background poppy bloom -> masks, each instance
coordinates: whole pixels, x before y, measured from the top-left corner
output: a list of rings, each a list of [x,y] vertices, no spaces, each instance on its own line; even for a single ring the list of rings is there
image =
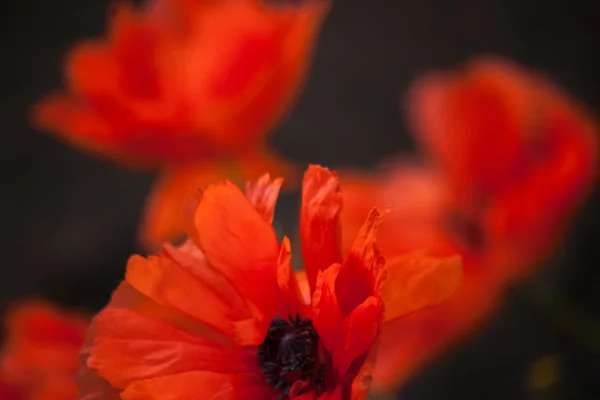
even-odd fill
[[[106,38],[79,42],[67,56],[65,70],[67,90],[47,96],[33,110],[34,125],[54,133],[69,143],[128,165],[158,168],[162,174],[151,197],[141,231],[142,240],[149,245],[161,244],[164,240],[177,238],[183,232],[177,211],[181,202],[197,188],[224,176],[253,179],[268,169],[286,175],[292,171],[280,158],[266,150],[265,137],[293,103],[304,80],[316,35],[329,6],[329,1],[309,0],[294,4],[273,5],[255,0],[155,0],[138,9],[127,3],[116,6]]]
[[[382,351],[375,372],[375,386],[382,391],[398,385],[413,373],[415,368],[479,324],[500,303],[501,294],[510,282],[523,279],[533,272],[551,251],[572,214],[594,182],[597,159],[597,132],[588,115],[571,99],[546,80],[504,60],[481,58],[471,62],[458,73],[432,74],[417,81],[407,101],[411,122],[428,157],[428,164],[404,161],[386,165],[375,175],[353,173],[343,174],[347,205],[342,218],[346,227],[344,241],[348,245],[361,215],[367,208],[364,192],[374,193],[378,204],[396,203],[395,212],[381,227],[381,249],[386,259],[415,247],[427,248],[440,255],[459,253],[465,258],[464,280],[457,294],[444,305],[397,321],[394,336],[382,334]]]
[[[6,320],[7,336],[0,358],[0,398],[8,400],[74,400],[77,396],[77,389],[74,379],[79,366],[78,357],[80,348],[83,344],[87,322],[82,316],[68,315],[51,305],[39,302],[22,304],[11,310]]]
[[[440,172],[445,175],[453,217],[450,228],[459,230],[466,225],[475,225],[483,234],[480,245],[487,252],[494,248],[501,248],[518,261],[509,266],[501,264],[496,272],[501,280],[520,278],[529,273],[533,265],[539,265],[540,258],[550,250],[566,222],[595,182],[598,150],[597,127],[583,108],[543,76],[530,72],[508,61],[496,58],[479,58],[472,61],[459,73],[431,74],[416,82],[408,100],[411,121],[426,152]],[[478,244],[471,243],[469,247],[473,252]]]
[[[336,173],[312,165],[304,176],[301,227],[306,272],[294,272],[291,268],[290,242],[286,237],[279,243],[271,224],[281,180],[270,180],[268,176],[248,185],[246,196],[233,184],[227,182],[207,187],[197,204],[191,206],[187,229],[190,239],[180,247],[166,245],[160,254],[146,258],[134,256],[129,260],[125,280],[115,292],[109,305],[95,317],[85,349],[85,368],[80,380],[83,398],[89,399],[121,397],[125,399],[177,399],[192,396],[229,399],[247,398],[256,399],[363,399],[366,395],[377,337],[388,321],[445,300],[455,291],[462,275],[459,258],[437,259],[416,252],[388,264],[379,253],[375,240],[376,230],[384,215],[373,208],[345,256],[341,257],[339,214],[342,200]]]

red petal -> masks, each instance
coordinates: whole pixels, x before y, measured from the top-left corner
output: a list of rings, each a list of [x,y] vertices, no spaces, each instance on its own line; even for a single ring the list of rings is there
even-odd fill
[[[22,389],[16,386],[10,385],[7,383],[0,381],[0,398],[3,400],[25,400],[25,395]]]
[[[197,117],[197,124],[210,134],[212,139],[221,146],[231,148],[233,142],[240,149],[271,130],[290,106],[302,84],[317,33],[328,7],[329,1],[312,2],[287,8],[264,7],[256,3],[236,2],[211,9],[210,17],[204,20],[200,29],[195,30],[197,37],[192,43],[194,47],[202,50],[190,54],[187,63],[191,76],[205,78],[190,86],[193,90],[192,97],[203,105],[202,111]]]
[[[204,191],[202,199],[195,213],[195,230],[189,234],[204,253],[209,263],[225,276],[243,296],[256,304],[262,312],[270,316],[279,302],[277,279],[277,260],[279,252],[279,245],[272,227],[265,221],[240,190],[229,181],[218,185],[211,186]]]
[[[122,130],[118,122],[106,118],[98,113],[98,111],[63,94],[52,94],[43,99],[32,108],[32,124],[42,130],[54,132],[63,140],[73,145],[81,147],[88,152],[121,162],[127,165],[138,166],[147,163],[137,158],[119,145],[119,136]]]
[[[205,371],[195,371],[179,374],[159,377],[152,379],[137,381],[128,386],[121,396],[123,400],[180,400],[201,397],[212,400],[229,400],[241,398],[256,399],[268,399],[276,397],[275,391],[265,384],[261,384],[242,374],[222,374]]]
[[[176,309],[161,305],[152,299],[139,292],[126,281],[123,281],[115,291],[108,306],[106,307],[124,309],[130,309],[144,316],[160,320],[186,331],[219,343],[228,344],[232,343],[231,339],[219,333],[205,324],[194,318]]]
[[[449,198],[449,190],[442,174],[426,165],[401,160],[390,164],[381,166],[377,173],[361,173],[354,171],[347,171],[340,174],[343,189],[344,205],[341,215],[343,228],[343,249],[348,251],[364,221],[365,216],[375,206],[388,206],[393,203],[393,211],[378,229],[377,242],[383,255],[393,255],[402,254],[422,248],[446,254],[450,245],[450,235],[444,231],[443,223]]]
[[[291,246],[288,238],[284,236],[278,261],[278,283],[284,300],[284,304],[282,304],[282,315],[286,315],[290,314],[294,315],[298,312],[304,313],[304,306],[310,303],[306,301],[305,294],[297,279],[297,275],[293,270],[291,266]]]
[[[221,179],[222,171],[219,170],[219,165],[206,162],[190,164],[175,167],[163,171],[148,198],[139,233],[139,239],[148,250],[157,250],[161,248],[163,243],[183,238],[185,225],[183,219],[185,215],[183,211],[185,203],[199,191],[208,185]]]
[[[338,372],[342,377],[347,373],[354,361],[366,356],[374,344],[378,334],[383,315],[383,305],[380,299],[373,296],[371,296],[349,313],[344,320],[342,330],[343,334],[339,339],[333,353],[333,361],[336,368],[338,368]],[[358,369],[354,373],[358,373]]]
[[[164,47],[166,34],[146,10],[138,13],[131,4],[118,4],[111,25],[111,47],[112,53],[119,66],[119,75],[115,81],[120,84],[125,94],[137,99],[152,99],[160,95],[160,88],[158,59],[161,43]]]
[[[100,41],[85,41],[79,43],[70,50],[65,63],[65,73],[69,80],[70,88],[75,94],[92,101],[96,101],[100,99],[107,101],[115,101],[121,94],[121,89],[119,83],[119,66],[107,43]]]
[[[389,262],[387,268],[388,277],[381,287],[381,296],[384,302],[386,320],[390,320],[420,309],[442,303],[451,297],[459,287],[462,279],[462,262],[459,256],[441,258],[429,256],[422,252],[415,252],[400,257]]]
[[[334,292],[335,288],[335,282],[339,274],[341,266],[340,264],[335,264],[324,271],[319,271],[319,275],[317,279],[316,289],[314,292],[312,300],[313,322],[321,340],[327,350],[332,354],[340,337],[340,328],[343,322]]]
[[[120,400],[120,394],[121,390],[113,388],[108,381],[102,378],[94,371],[87,367],[87,362],[86,360],[77,375],[76,380],[79,391],[78,396],[78,400]]]
[[[433,75],[420,80],[414,86],[409,103],[414,107],[412,116],[421,139],[450,176],[458,191],[458,195],[467,200],[472,196],[480,195],[480,191],[499,188],[516,168],[522,167],[522,157],[526,143],[526,136],[521,134],[527,128],[533,81],[521,74],[516,67],[507,62],[496,59],[480,59],[469,64],[464,75]]]
[[[267,223],[272,224],[274,215],[275,207],[281,186],[284,180],[280,178],[271,180],[269,174],[265,174],[256,181],[248,182],[246,188],[246,195],[251,203],[263,217]]]
[[[380,253],[375,240],[378,225],[389,211],[382,213],[374,209],[369,214],[365,223],[359,232],[348,254],[336,283],[336,294],[342,315],[346,316],[356,307],[378,291],[381,283],[385,277],[385,260]]]
[[[201,258],[202,254],[198,251],[200,257],[195,257],[190,253],[168,246],[162,255],[145,258],[138,256],[131,257],[127,267],[126,280],[135,288],[161,305],[176,309],[212,327],[225,335],[231,336],[231,322],[251,317],[249,310],[231,284]],[[194,245],[188,244],[187,248]],[[197,306],[203,304],[202,308]]]
[[[333,264],[342,262],[341,249],[341,229],[339,216],[342,205],[342,201],[337,174],[323,167],[311,165],[304,175],[300,221],[301,240],[303,257],[309,283],[313,291],[315,290],[318,272],[324,270]]]
[[[257,346],[263,342],[268,326],[268,321],[254,319],[253,317],[242,321],[237,321],[232,324],[234,341],[239,346]]]
[[[21,304],[11,309],[6,316],[6,325],[8,329],[9,340],[14,339],[26,341],[32,343],[36,342],[43,343],[54,343],[57,345],[70,345],[74,347],[80,347],[84,340],[87,322],[87,318],[68,314],[49,303],[35,301]]]
[[[143,316],[131,310],[108,308],[103,311],[95,318],[96,330],[87,365],[97,371],[100,376],[108,380],[114,387],[123,388],[135,380],[162,376],[197,370],[203,370],[224,373],[241,373],[254,371],[254,354],[233,345],[225,346],[183,331],[158,319]]]
[[[468,334],[480,326],[492,313],[498,305],[502,291],[494,277],[490,275],[488,265],[482,264],[472,264],[465,267],[462,283],[457,292],[442,304],[382,323],[375,368],[373,372],[373,382],[372,389],[377,393],[387,393],[399,387],[435,357],[449,350]]]

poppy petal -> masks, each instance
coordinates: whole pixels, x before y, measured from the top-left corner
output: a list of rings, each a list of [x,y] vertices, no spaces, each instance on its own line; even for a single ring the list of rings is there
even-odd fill
[[[375,344],[362,367],[357,375],[354,379],[352,383],[352,400],[363,400],[367,399],[367,394],[370,393],[372,383],[373,379],[372,375],[372,371],[376,363],[376,359],[377,353],[376,348],[377,344]]]
[[[21,388],[4,382],[0,381],[0,398],[4,400],[22,400],[24,397]]]
[[[341,249],[341,226],[339,217],[342,206],[342,200],[337,173],[319,166],[311,165],[306,172],[302,184],[302,200],[300,222],[301,241],[303,257],[309,283],[313,291],[315,290],[318,271],[324,270],[333,264],[342,262]]]
[[[402,254],[423,248],[444,254],[451,249],[450,236],[443,228],[445,209],[449,196],[448,186],[444,179],[444,175],[430,165],[410,160],[401,159],[380,166],[376,173],[371,172],[347,171],[340,173],[344,199],[344,206],[342,210],[343,240],[344,251],[348,251],[364,222],[364,217],[374,207],[393,205],[393,211],[378,228],[377,242],[383,255]]]
[[[232,400],[240,398],[265,399],[270,398],[269,395],[274,396],[273,391],[267,386],[258,384],[242,374],[223,374],[205,371],[194,371],[184,373],[159,377],[151,379],[137,381],[128,386],[121,395],[123,400],[179,400],[194,397],[200,390],[203,397],[213,400]]]
[[[212,7],[210,17],[203,20],[202,29],[196,29],[196,37],[191,45],[202,50],[194,52],[186,63],[189,75],[206,79],[190,85],[191,96],[204,105],[195,117],[197,125],[219,146],[231,148],[231,142],[236,142],[236,146],[243,148],[263,134],[270,131],[296,98],[304,78],[316,34],[326,13],[328,1],[312,2],[291,7],[268,7],[252,2],[230,2],[226,6]]]
[[[522,261],[506,267],[505,273],[519,280],[533,271],[523,268],[522,264],[534,264],[538,267],[537,255],[546,253],[554,244],[563,230],[566,218],[571,217],[572,210],[576,208],[587,193],[597,174],[597,162],[598,146],[595,125],[576,107],[560,97],[557,93],[552,92],[543,97],[546,113],[538,128],[541,143],[536,147],[536,155],[540,159],[527,178],[515,183],[511,191],[497,196],[484,218],[494,241],[509,245],[520,257]]]
[[[279,303],[279,299],[274,297],[278,294],[277,275],[277,260],[279,253],[279,245],[273,227],[267,223],[242,192],[232,183],[227,181],[221,184],[209,186],[205,191],[195,214],[195,229],[189,235],[204,253],[208,262],[224,275],[234,286],[240,294],[257,305],[262,312],[272,313]]]
[[[250,317],[248,309],[241,303],[238,307],[234,307],[237,294],[227,281],[207,264],[187,257],[175,248],[171,248],[167,253],[176,259],[164,255],[152,256],[147,259],[139,256],[132,256],[127,265],[126,280],[137,290],[164,306],[176,309],[212,327],[225,335],[231,335],[231,321]],[[228,298],[223,294],[234,294]],[[211,277],[211,280],[202,278]],[[204,304],[203,308],[197,305]]]
[[[79,43],[73,47],[67,57],[65,64],[65,74],[68,78],[71,89],[76,93],[83,96],[89,100],[97,100],[103,97],[105,101],[107,95],[113,97],[117,96],[120,92],[119,83],[119,66],[111,51],[107,43],[100,41],[93,41],[89,40]]]
[[[255,181],[248,182],[246,188],[246,195],[251,203],[263,217],[267,223],[272,224],[277,200],[281,186],[283,183],[283,179],[279,178],[271,180],[270,175],[269,174],[265,174]]]
[[[307,275],[305,270],[298,270],[300,271],[295,271],[296,279],[300,293],[300,298],[302,299],[301,304],[311,304],[311,290],[308,281]]]
[[[264,87],[262,91],[256,91],[252,102],[248,104],[244,108],[238,107],[237,110],[243,110],[243,114],[238,113],[237,118],[243,125],[245,132],[267,132],[273,129],[274,125],[279,122],[281,117],[297,99],[299,93],[305,82],[312,54],[320,27],[330,8],[332,2],[328,0],[310,1],[274,8],[269,10],[261,9],[261,14],[270,16],[272,23],[277,26],[271,33],[278,43],[274,55],[277,60],[277,68],[271,72],[269,85]],[[292,184],[289,176],[284,175]]]
[[[239,346],[256,346],[263,342],[268,326],[264,320],[259,320],[252,318],[240,321],[233,322],[234,341]]]
[[[380,253],[375,239],[378,225],[390,211],[386,210],[382,213],[376,209],[372,209],[365,223],[358,233],[353,244],[350,249],[336,282],[335,290],[341,312],[344,317],[370,296],[377,292],[386,275],[385,260]]]
[[[385,319],[390,320],[420,309],[442,303],[452,296],[460,285],[462,278],[462,264],[460,256],[440,258],[431,256],[419,251],[402,256],[389,262],[387,268],[388,275],[381,288],[381,296],[385,305]]]
[[[286,308],[282,311],[282,315],[294,315],[301,310],[300,307],[309,303],[306,299],[297,279],[297,275],[293,270],[291,266],[291,245],[289,240],[285,235],[282,241],[281,251],[278,260],[278,266],[277,275],[279,287],[283,297],[285,304],[281,304]]]
[[[67,314],[51,304],[41,301],[30,301],[32,302],[23,303],[9,310],[6,316],[6,324],[9,336],[21,340],[26,340],[32,342],[46,343],[51,342],[80,347],[84,339],[86,326],[86,321],[83,317]]]
[[[467,264],[461,285],[456,293],[449,298],[447,302],[390,320],[382,324],[377,355],[377,362],[374,368],[372,390],[377,393],[388,393],[398,388],[435,357],[449,350],[468,334],[478,328],[499,306],[502,293],[497,280],[487,272],[488,264]]]
[[[131,310],[110,308],[100,313],[95,319],[96,328],[95,339],[91,347],[87,365],[95,370],[115,387],[122,388],[136,380],[196,370],[204,370],[218,372],[242,373],[254,368],[253,357],[244,354],[243,350],[234,346],[224,346],[183,331],[158,319],[143,316]]]
[[[190,198],[199,190],[220,179],[221,173],[218,165],[205,162],[174,167],[163,171],[147,200],[139,233],[140,242],[148,249],[159,249],[163,243],[181,238],[184,234],[183,209],[186,200]]]
[[[321,340],[328,351],[333,352],[339,339],[339,328],[343,323],[343,319],[339,309],[335,295],[335,282],[340,272],[341,264],[335,264],[323,271],[319,271],[318,274],[316,288],[313,295],[312,300],[313,322]]]
[[[249,306],[233,286],[217,270],[207,263],[205,256],[192,240],[188,240],[181,246],[177,247],[167,244],[164,247],[163,254],[189,271],[214,292],[223,301],[229,304],[230,309],[228,314],[234,319],[246,318],[249,314],[247,310]]]
[[[127,281],[123,281],[116,289],[107,307],[108,308],[130,309],[142,315],[149,317],[158,319],[186,331],[219,343],[228,344],[232,343],[231,338],[219,333],[200,321],[174,308],[163,306],[140,292],[131,285]],[[88,331],[93,329],[89,327]]]
[[[47,96],[34,106],[31,112],[32,125],[37,128],[54,132],[63,140],[68,143],[82,148],[88,152],[115,160],[134,167],[142,165],[147,165],[147,161],[135,157],[121,151],[117,143],[120,129],[114,121],[104,118],[97,111],[77,102],[63,94],[57,93]]]
[[[507,173],[518,167],[526,144],[522,130],[526,129],[525,123],[531,110],[528,107],[531,100],[533,82],[518,75],[515,68],[508,63],[481,59],[470,64],[463,75],[456,77],[445,74],[432,74],[417,81],[414,85],[408,103],[412,108],[409,114],[414,120],[419,137],[449,174],[452,182],[457,185],[457,190],[467,200],[469,196],[477,195],[478,191],[498,187],[505,180]],[[460,190],[471,190],[467,195]]]
[[[361,304],[348,314],[344,320],[342,332],[344,332],[333,352],[333,360],[334,364],[338,369],[338,373],[343,376],[347,372],[354,360],[368,352],[371,348],[376,339],[379,332],[379,328],[383,315],[383,305],[381,299],[373,296],[370,296]]]
[[[121,400],[120,396],[121,390],[113,388],[108,381],[102,378],[93,370],[87,367],[87,360],[80,370],[76,377],[76,380],[79,391],[78,396],[78,400]]]

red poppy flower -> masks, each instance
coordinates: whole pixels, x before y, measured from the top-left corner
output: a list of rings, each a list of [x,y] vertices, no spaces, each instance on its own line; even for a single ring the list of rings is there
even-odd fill
[[[274,170],[285,175],[293,172],[289,165],[266,149],[265,138],[294,102],[303,83],[315,39],[329,5],[328,0],[311,0],[285,5],[272,5],[256,0],[155,0],[138,9],[129,4],[118,4],[105,38],[79,42],[67,55],[65,70],[67,90],[47,96],[33,111],[34,124],[85,150],[133,166],[160,168],[161,178],[150,198],[141,233],[143,240],[152,246],[182,234],[181,219],[171,211],[178,210],[181,202],[199,187],[226,176],[238,176],[242,182],[248,177],[255,178],[266,170]]]
[[[0,357],[0,398],[8,400],[75,400],[77,396],[77,389],[74,379],[79,367],[78,357],[80,348],[83,344],[87,323],[83,317],[68,315],[54,307],[44,303],[28,303],[11,310],[7,320],[7,339]]]
[[[80,380],[83,399],[158,399],[162,400],[198,397],[225,399],[247,398],[265,400],[281,398],[334,400],[365,399],[377,337],[388,322],[418,309],[440,303],[451,295],[461,280],[460,258],[435,259],[423,253],[413,253],[386,264],[375,243],[376,229],[385,215],[372,208],[346,255],[342,258],[339,216],[342,200],[336,173],[312,165],[304,176],[301,221],[302,241],[306,272],[292,271],[289,239],[278,242],[271,224],[281,179],[270,180],[268,176],[248,185],[246,196],[230,182],[209,186],[191,208],[187,228],[190,239],[180,247],[166,245],[160,254],[146,258],[135,255],[129,260],[125,280],[115,292],[109,305],[97,315],[90,330],[90,341],[85,347],[85,370]]]
[[[418,135],[436,165],[447,177],[454,214],[454,228],[475,223],[484,234],[481,245],[509,250],[520,262],[513,263],[514,271],[507,266],[500,266],[500,278],[507,278],[507,274],[518,278],[530,271],[523,270],[523,264],[537,264],[541,256],[549,251],[567,219],[594,183],[597,172],[598,144],[598,129],[585,109],[541,75],[533,73],[502,59],[482,58],[472,61],[461,73],[433,74],[416,83],[410,99],[412,120]]]
[[[597,131],[587,115],[570,98],[544,79],[501,59],[476,59],[459,73],[433,74],[417,82],[408,100],[411,120],[431,161],[429,165],[405,161],[398,164],[385,166],[378,176],[348,172],[342,179],[346,192],[346,205],[342,218],[345,225],[344,241],[348,246],[361,213],[367,210],[364,193],[373,193],[377,204],[395,203],[394,213],[381,227],[381,250],[386,259],[412,248],[427,248],[437,255],[460,253],[465,261],[463,283],[455,296],[443,305],[394,322],[382,335],[378,363],[374,373],[376,390],[386,391],[404,382],[417,368],[481,324],[497,307],[508,284],[531,275],[551,251],[569,218],[594,181],[597,161]]]

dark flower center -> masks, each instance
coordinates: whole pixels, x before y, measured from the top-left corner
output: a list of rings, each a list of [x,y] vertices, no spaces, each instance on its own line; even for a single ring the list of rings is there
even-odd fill
[[[474,219],[460,213],[454,212],[447,215],[445,223],[448,230],[453,234],[465,245],[472,251],[477,252],[482,251],[486,244],[485,233],[480,223]]]
[[[325,379],[327,353],[320,343],[319,337],[310,319],[302,318],[298,313],[295,317],[290,315],[288,320],[278,317],[271,321],[263,343],[258,348],[258,361],[267,382],[277,390],[282,390],[280,399],[287,397],[293,384],[298,381],[305,381],[302,392],[313,390],[318,392],[322,390]]]

